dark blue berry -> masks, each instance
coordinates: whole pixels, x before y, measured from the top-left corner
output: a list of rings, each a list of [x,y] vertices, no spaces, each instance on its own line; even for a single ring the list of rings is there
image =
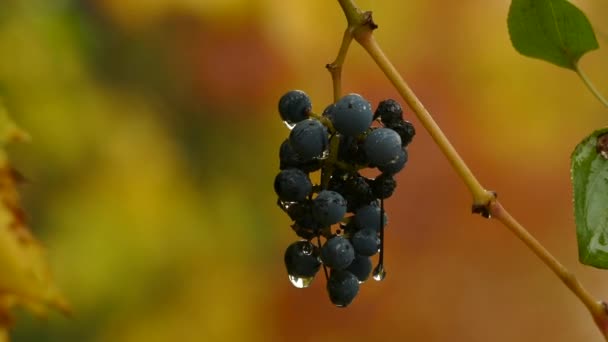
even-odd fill
[[[342,220],[346,212],[347,204],[345,199],[337,192],[323,189],[313,201],[312,211],[313,217],[323,228],[339,222]]]
[[[281,145],[279,153],[280,161],[280,168],[281,170],[289,168],[297,168],[307,173],[315,171],[321,168],[321,161],[318,159],[303,160],[303,159],[291,146],[288,139],[285,139]]]
[[[362,207],[357,210],[354,217],[355,225],[360,229],[371,229],[375,231],[380,231],[380,215],[381,209],[377,204],[373,203]],[[383,227],[387,224],[388,219],[385,212],[384,214],[383,219]]]
[[[396,181],[391,173],[383,173],[371,182],[371,186],[372,192],[375,197],[379,199],[385,199],[391,196],[396,188],[397,184]]]
[[[343,270],[332,270],[331,274],[327,282],[327,288],[330,299],[333,304],[339,307],[346,307],[351,303],[356,296],[359,290],[359,282],[356,276],[351,272]]]
[[[356,253],[365,256],[372,256],[378,252],[379,240],[377,230],[369,228],[358,230],[352,237],[351,242]]]
[[[367,280],[372,270],[372,262],[370,258],[366,256],[360,255],[356,255],[353,261],[346,270],[354,274],[357,278],[359,282],[363,282]]]
[[[285,264],[288,274],[295,277],[311,277],[315,275],[319,269],[321,264],[318,260],[319,249],[308,241],[297,241],[288,246],[285,252],[284,259]]]
[[[278,108],[281,118],[288,123],[293,124],[308,118],[312,108],[311,100],[307,94],[300,90],[291,90],[282,96],[279,101]]]
[[[337,101],[331,111],[331,115],[334,127],[341,134],[348,136],[356,136],[364,132],[370,125],[373,119],[373,115],[370,103],[361,96],[357,94],[348,94]]]
[[[380,117],[382,122],[386,125],[396,122],[401,121],[403,112],[401,105],[396,101],[392,99],[388,99],[380,102],[375,112],[374,118]]]
[[[416,133],[414,126],[408,121],[401,120],[387,125],[387,127],[397,132],[401,139],[402,148],[410,144],[414,137]]]
[[[345,238],[341,236],[336,236],[326,241],[326,242],[321,249],[321,259],[324,264],[329,267],[336,270],[342,270],[349,266],[352,261],[354,260],[355,254],[354,250],[350,242]]]
[[[395,174],[402,170],[406,164],[408,160],[408,153],[406,149],[403,149],[399,151],[397,159],[394,160],[386,164],[382,165],[378,165],[378,169],[382,172],[386,174]]]
[[[274,183],[274,188],[276,193],[281,201],[290,202],[295,202],[304,200],[312,192],[312,184],[308,176],[301,170],[292,168],[283,170],[276,176]]]
[[[402,151],[401,143],[401,139],[397,133],[393,130],[388,128],[377,128],[368,134],[364,143],[364,148],[366,156],[370,163],[374,165],[385,165],[398,158],[400,151]]]
[[[315,119],[307,119],[297,123],[290,133],[289,142],[292,147],[304,160],[308,160],[321,157],[328,147],[328,133],[326,128],[322,123]]]

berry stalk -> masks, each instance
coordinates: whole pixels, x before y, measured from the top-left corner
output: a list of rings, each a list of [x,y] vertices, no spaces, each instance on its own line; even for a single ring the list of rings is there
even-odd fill
[[[347,54],[349,48],[353,38],[350,25],[345,31],[343,37],[342,42],[338,54],[336,58],[333,62],[326,65],[326,67],[330,73],[332,78],[333,90],[333,99],[334,103],[338,101],[341,97],[342,92],[341,87],[341,77],[342,67]]]
[[[578,75],[581,79],[585,85],[596,98],[606,107],[608,107],[608,102],[597,89],[588,77],[583,71],[580,66],[578,62],[575,65],[575,70]]]

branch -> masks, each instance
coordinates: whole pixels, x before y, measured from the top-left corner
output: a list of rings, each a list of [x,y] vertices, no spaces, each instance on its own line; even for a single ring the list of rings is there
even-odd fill
[[[605,302],[597,301],[583,286],[578,280],[573,273],[564,266],[537,240],[514,218],[502,206],[497,200],[490,204],[489,209],[491,216],[503,224],[515,235],[540,259],[554,272],[557,276],[579,299],[586,307],[593,317],[596,324],[608,342],[608,313]]]
[[[326,65],[326,67],[330,73],[332,78],[333,90],[333,99],[334,103],[338,101],[341,97],[342,90],[341,89],[341,77],[342,67],[347,53],[350,45],[353,39],[352,33],[350,27],[345,30],[341,45],[339,50],[338,55],[335,60],[331,63]]]
[[[588,292],[572,273],[556,259],[553,255],[504,209],[496,199],[496,194],[484,188],[460,156],[432,117],[386,56],[374,38],[373,31],[378,26],[372,21],[371,12],[363,12],[355,5],[354,1],[338,0],[347,19],[348,25],[347,32],[351,32],[353,38],[365,49],[416,115],[467,187],[473,196],[473,212],[479,213],[488,218],[492,217],[503,224],[540,258],[579,299],[585,306],[591,314],[596,324],[606,341],[608,341],[608,311],[607,306],[604,302],[598,301]],[[585,80],[584,74],[578,69],[579,75]]]

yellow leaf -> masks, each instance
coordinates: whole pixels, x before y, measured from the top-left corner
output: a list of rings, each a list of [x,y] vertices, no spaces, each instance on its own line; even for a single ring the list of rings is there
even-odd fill
[[[36,315],[44,315],[48,312],[48,308],[52,307],[67,314],[70,310],[68,304],[54,284],[51,276],[44,249],[31,233],[25,222],[25,214],[20,202],[17,186],[22,179],[19,173],[11,167],[6,153],[2,147],[9,142],[29,140],[28,135],[17,127],[8,117],[0,106],[0,342],[8,340],[7,330],[11,323],[10,309],[18,305],[23,306]]]

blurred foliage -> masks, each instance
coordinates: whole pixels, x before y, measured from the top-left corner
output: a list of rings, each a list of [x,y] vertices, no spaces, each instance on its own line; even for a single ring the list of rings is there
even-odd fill
[[[29,181],[20,188],[31,227],[47,248],[57,282],[74,309],[73,319],[53,315],[44,321],[20,313],[13,334],[14,341],[271,341],[298,340],[533,341],[541,338],[556,341],[593,340],[597,334],[583,307],[506,231],[470,215],[468,194],[422,129],[410,151],[410,163],[399,179],[399,190],[387,205],[391,222],[387,235],[387,280],[366,285],[362,294],[348,310],[333,309],[326,297],[322,278],[304,292],[290,287],[282,266],[283,251],[294,238],[287,220],[276,207],[271,184],[278,167],[277,148],[287,133],[276,112],[276,101],[288,88],[302,88],[312,96],[315,108],[320,110],[331,100],[331,82],[323,66],[335,56],[345,23],[337,3],[319,0],[296,3],[277,0],[155,0],[5,0],[0,11],[0,96],[17,123],[32,135],[32,143],[9,148],[12,160]],[[519,56],[511,49],[506,30],[507,2],[473,1],[459,4],[434,1],[403,2],[362,0],[360,6],[374,10],[378,39],[484,183],[498,191],[505,204],[569,266],[577,265],[568,175],[568,153],[588,130],[605,123],[605,115],[575,77]],[[359,47],[353,46],[344,69],[345,91],[358,91],[374,101],[397,95]],[[605,276],[573,266],[595,294],[608,298]],[[605,53],[581,60],[597,78],[606,73]],[[443,194],[441,209],[437,207],[437,191]]]
[[[24,219],[24,213],[17,190],[17,184],[24,179],[13,169],[4,150],[8,143],[28,140],[28,135],[17,127],[9,118],[4,109],[0,107],[0,271],[0,341],[8,341],[8,331],[13,323],[12,309],[17,305],[25,307],[31,312],[40,316],[47,314],[49,307],[68,313],[70,309],[68,304],[54,284],[45,255],[44,249],[31,233]]]

